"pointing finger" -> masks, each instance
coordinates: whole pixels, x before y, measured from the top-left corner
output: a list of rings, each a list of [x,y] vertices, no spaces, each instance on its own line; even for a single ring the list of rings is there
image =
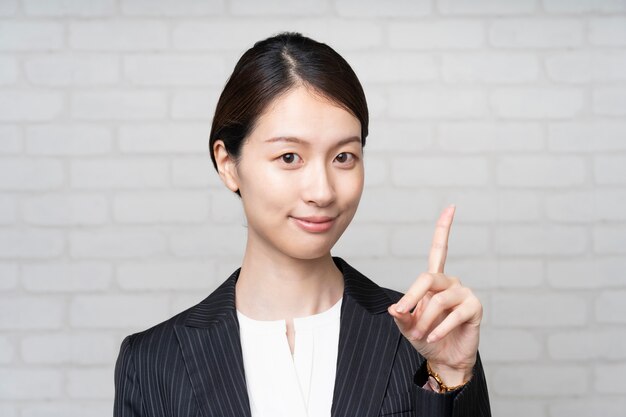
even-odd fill
[[[451,205],[443,210],[437,222],[434,234],[428,262],[428,272],[433,273],[443,273],[445,262],[447,256],[448,242],[449,234],[455,211],[455,206]]]

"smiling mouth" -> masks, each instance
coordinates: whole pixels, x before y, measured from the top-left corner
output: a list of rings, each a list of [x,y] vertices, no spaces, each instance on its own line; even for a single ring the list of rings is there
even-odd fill
[[[304,230],[308,232],[319,233],[327,231],[332,227],[335,221],[336,217],[316,216],[312,216],[310,217],[291,217],[298,226]]]

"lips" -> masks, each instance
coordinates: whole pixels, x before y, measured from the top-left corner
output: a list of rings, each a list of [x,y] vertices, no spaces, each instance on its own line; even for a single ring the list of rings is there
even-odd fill
[[[336,217],[321,216],[309,216],[307,217],[291,217],[298,226],[304,230],[310,232],[317,233],[324,232],[330,229],[333,225]]]

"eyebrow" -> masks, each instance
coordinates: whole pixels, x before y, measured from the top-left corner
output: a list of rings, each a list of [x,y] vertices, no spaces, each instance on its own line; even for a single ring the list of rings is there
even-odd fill
[[[276,137],[265,140],[266,143],[284,142],[299,143],[297,144],[309,145],[309,142],[296,137],[286,136],[288,137]],[[357,142],[361,143],[361,138],[357,136],[350,136],[352,137],[345,138],[337,142],[337,147],[351,142]]]

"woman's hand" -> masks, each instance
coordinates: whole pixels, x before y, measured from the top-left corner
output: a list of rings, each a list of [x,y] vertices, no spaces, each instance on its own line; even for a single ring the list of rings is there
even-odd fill
[[[419,353],[427,359],[433,371],[439,374],[446,385],[453,386],[467,382],[471,377],[476,358],[479,340],[479,329],[483,311],[481,303],[469,288],[462,286],[458,278],[444,274],[444,266],[447,254],[448,238],[455,210],[453,205],[443,211],[437,223],[428,262],[428,272],[421,273],[415,282],[398,302],[387,309],[403,334]]]

